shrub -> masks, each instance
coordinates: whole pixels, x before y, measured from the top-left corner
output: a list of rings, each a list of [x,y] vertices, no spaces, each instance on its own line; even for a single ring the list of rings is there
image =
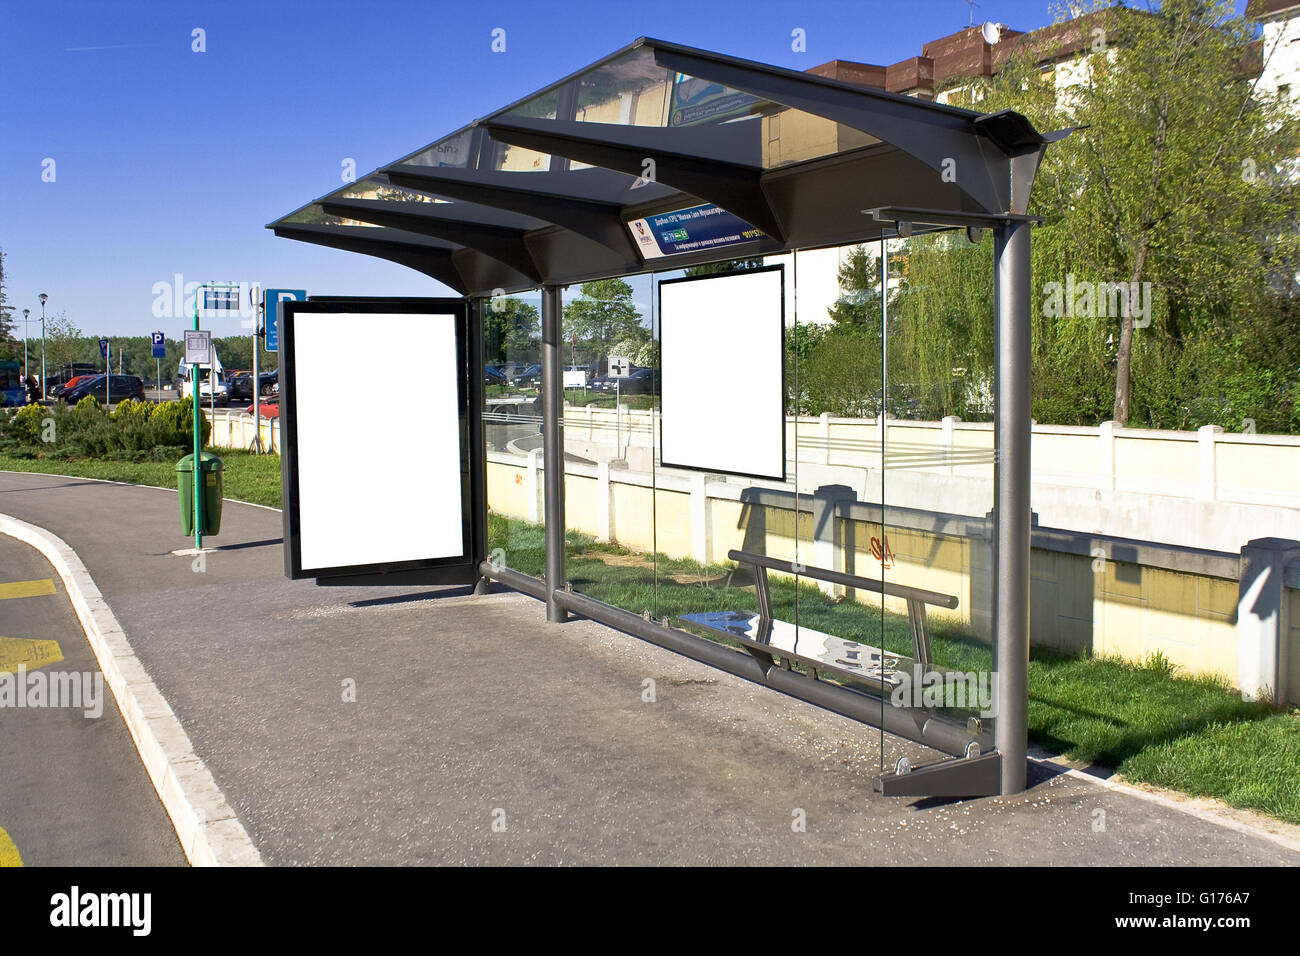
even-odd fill
[[[46,409],[40,405],[27,405],[22,408],[7,421],[2,431],[5,437],[23,444],[36,444],[41,441],[42,421],[46,416]]]
[[[11,416],[0,415],[0,448],[6,453],[23,457],[76,458],[104,458],[112,460],[175,460],[192,450],[192,406],[189,401],[165,403],[160,405],[128,400],[119,404],[111,414],[88,396],[72,408],[57,404],[49,407],[28,406]],[[210,434],[210,423],[202,418],[202,442],[206,444]],[[41,440],[52,435],[53,441]]]

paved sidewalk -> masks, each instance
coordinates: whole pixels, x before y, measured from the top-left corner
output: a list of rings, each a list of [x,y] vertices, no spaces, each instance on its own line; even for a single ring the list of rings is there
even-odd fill
[[[546,625],[541,603],[517,594],[435,597],[427,590],[326,588],[283,579],[279,512],[226,502],[218,547],[201,573],[170,551],[184,547],[174,492],[55,477],[0,473],[0,510],[58,534],[79,553],[149,671],[267,863],[619,863],[1300,865],[1297,849],[1073,776],[1037,773],[1038,784],[1021,796],[960,802],[886,800],[870,791],[880,758],[879,732],[650,646],[592,622]],[[885,738],[886,759],[934,757],[916,745]],[[641,702],[643,679],[656,680],[657,703]],[[802,811],[806,833],[790,826]],[[354,680],[356,702],[343,698]]]

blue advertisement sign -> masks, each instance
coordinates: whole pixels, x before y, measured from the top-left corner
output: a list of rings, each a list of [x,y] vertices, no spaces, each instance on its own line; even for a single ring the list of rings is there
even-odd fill
[[[152,348],[152,358],[161,359],[166,357],[166,350],[165,337],[164,333],[160,331],[156,331],[151,334]]]
[[[279,302],[286,300],[297,301],[305,301],[307,297],[306,290],[276,289],[266,289],[264,298],[265,346],[266,351],[273,352],[278,352]]]
[[[765,234],[738,217],[713,204],[705,204],[648,216],[627,222],[635,243],[643,258],[649,259],[691,252],[698,252],[762,239]]]
[[[753,95],[736,91],[715,82],[677,73],[673,83],[669,126],[676,127],[715,123],[754,112],[757,105],[765,102]]]

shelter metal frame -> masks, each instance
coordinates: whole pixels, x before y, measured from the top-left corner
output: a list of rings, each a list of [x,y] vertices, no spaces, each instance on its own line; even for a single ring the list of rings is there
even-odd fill
[[[399,262],[449,286],[468,300],[471,330],[480,330],[489,297],[541,287],[545,572],[541,580],[489,563],[482,535],[475,535],[481,591],[490,578],[546,601],[549,622],[579,614],[758,683],[941,750],[955,758],[877,780],[883,793],[949,795],[1020,792],[1026,784],[1029,619],[1030,459],[1030,190],[1047,147],[1070,131],[1042,134],[1013,110],[986,114],[644,37],[633,44],[268,225],[276,235]],[[985,227],[994,232],[995,396],[993,661],[999,704],[991,750],[972,758],[968,746],[981,733],[904,709],[880,706],[880,699],[780,667],[764,668],[751,656],[576,593],[566,583],[564,541],[562,290],[567,284],[733,259],[853,244],[930,230],[965,229],[974,241]],[[653,259],[642,257],[628,224],[635,218],[710,203],[758,229],[762,235],[722,247]],[[673,92],[684,77],[719,85],[733,113],[713,122],[679,122],[679,115],[592,122],[585,116],[595,91],[613,90],[627,113],[631,84],[657,82]],[[784,162],[769,150],[776,119],[789,114],[831,129],[836,148]],[[481,380],[482,340],[471,336],[469,381]],[[516,150],[537,155],[538,172],[507,168]],[[470,453],[485,459],[481,427]],[[475,494],[486,503],[484,468]]]

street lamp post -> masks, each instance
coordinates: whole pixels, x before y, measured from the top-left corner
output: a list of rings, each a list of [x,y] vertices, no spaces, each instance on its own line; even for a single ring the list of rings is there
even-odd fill
[[[42,331],[42,373],[40,382],[41,398],[47,397],[47,391],[45,345],[45,307],[48,297],[47,293],[40,293],[38,296],[42,309],[41,325]]]
[[[28,318],[30,314],[30,309],[23,309],[24,327],[24,359],[23,364],[24,388],[31,375],[28,358]]]

